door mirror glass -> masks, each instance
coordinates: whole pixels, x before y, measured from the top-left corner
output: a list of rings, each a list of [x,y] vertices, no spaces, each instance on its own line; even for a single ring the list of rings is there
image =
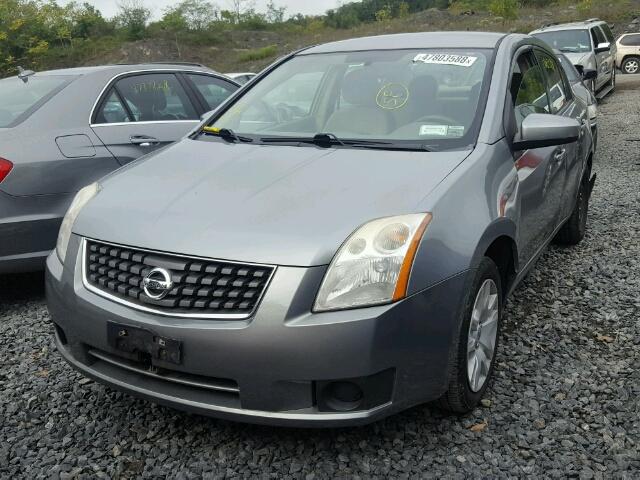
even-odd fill
[[[597,77],[597,71],[593,69],[582,69],[581,76],[582,74],[582,78],[584,81],[595,80]]]
[[[596,53],[600,53],[607,52],[611,50],[611,44],[608,42],[602,42],[604,43],[599,43],[595,50]]]
[[[527,116],[522,122],[520,130],[515,136],[513,146],[515,150],[523,150],[556,146],[572,143],[578,140],[580,132],[580,125],[578,121],[571,118],[548,114],[542,114],[534,113]]]

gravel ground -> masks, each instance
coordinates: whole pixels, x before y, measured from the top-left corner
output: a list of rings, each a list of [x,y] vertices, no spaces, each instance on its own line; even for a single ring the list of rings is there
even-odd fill
[[[418,477],[431,478],[512,478],[517,477],[640,478],[640,319],[640,79],[623,78],[618,92],[602,104],[600,151],[594,168],[598,175],[588,237],[578,248],[551,248],[509,302],[497,376],[482,407],[465,417],[451,417],[426,407],[419,407],[367,427],[335,430],[298,430],[247,426],[186,414],[126,396],[83,378],[65,364],[54,348],[40,275],[0,277],[0,476],[4,478],[214,478],[233,477],[298,478]]]

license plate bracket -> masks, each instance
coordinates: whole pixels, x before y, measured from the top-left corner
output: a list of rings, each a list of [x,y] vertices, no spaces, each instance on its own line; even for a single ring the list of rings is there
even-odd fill
[[[151,360],[155,359],[175,364],[181,364],[182,345],[180,341],[158,335],[150,330],[111,322],[107,322],[107,336],[109,345],[113,348],[120,351],[132,354],[137,354],[142,358],[150,356]]]

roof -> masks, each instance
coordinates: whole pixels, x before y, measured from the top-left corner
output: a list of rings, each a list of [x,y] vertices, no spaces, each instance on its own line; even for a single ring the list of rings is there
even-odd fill
[[[89,75],[94,73],[111,71],[115,74],[137,70],[164,70],[168,69],[183,70],[191,70],[213,72],[207,67],[194,64],[168,63],[148,63],[146,64],[120,64],[96,66],[82,67],[44,71],[40,72],[35,72],[39,75]]]
[[[505,35],[501,33],[469,32],[432,32],[410,33],[364,37],[322,44],[302,51],[300,55],[324,53],[358,51],[367,50],[381,50],[427,48],[494,48]]]
[[[576,22],[565,23],[549,24],[531,32],[532,34],[551,31],[572,30],[579,30],[588,28],[593,25],[601,24],[606,22],[597,18],[593,18],[588,20]]]

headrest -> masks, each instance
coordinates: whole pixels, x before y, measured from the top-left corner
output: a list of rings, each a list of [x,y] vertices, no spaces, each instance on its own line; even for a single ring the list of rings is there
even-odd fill
[[[374,71],[368,68],[362,68],[353,71],[346,75],[343,80],[342,91],[343,98],[349,103],[361,106],[376,106],[376,98],[379,88],[377,77]]]
[[[434,77],[427,75],[422,75],[414,78],[409,85],[410,94],[414,101],[418,102],[421,100],[431,100],[436,96],[438,89],[438,84]]]

